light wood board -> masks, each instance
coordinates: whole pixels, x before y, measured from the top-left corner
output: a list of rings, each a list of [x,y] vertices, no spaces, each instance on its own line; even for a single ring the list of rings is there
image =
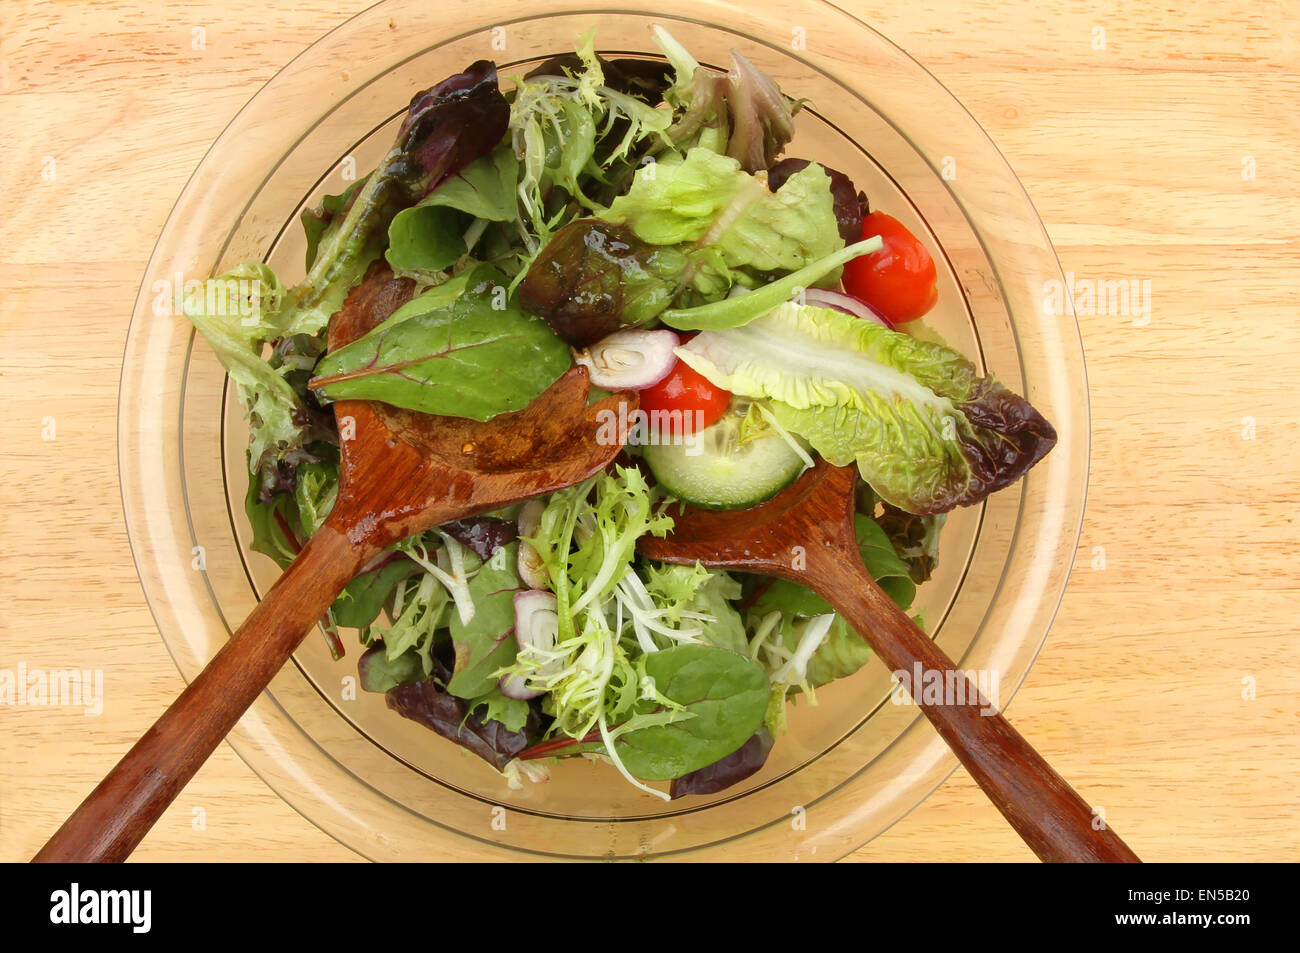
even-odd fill
[[[1008,714],[1145,859],[1300,860],[1297,610],[1300,606],[1300,541],[1294,508],[1300,500],[1300,267],[1298,12],[1295,4],[1218,2],[1043,5],[1022,0],[878,4],[847,0],[842,4],[914,55],[968,107],[1003,151],[1038,207],[1066,270],[1090,279],[1151,280],[1150,323],[1123,316],[1082,317],[1093,413],[1091,489],[1077,564],[1050,638]],[[358,1],[144,3],[5,1],[0,7],[0,495],[0,668],[102,668],[107,706],[93,721],[74,708],[0,707],[0,860],[27,859],[183,685],[156,632],[133,568],[117,490],[115,415],[122,349],[132,305],[153,243],[186,179],[229,119],[280,66],[364,4]],[[349,860],[356,856],[289,808],[223,744],[135,853],[139,860]],[[1031,856],[962,771],[852,860],[1026,860]]]

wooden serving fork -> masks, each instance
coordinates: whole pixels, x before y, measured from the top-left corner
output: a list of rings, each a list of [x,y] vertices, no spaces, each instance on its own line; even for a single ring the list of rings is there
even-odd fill
[[[951,660],[877,585],[859,556],[854,528],[854,495],[856,472],[852,467],[833,467],[823,460],[773,499],[746,510],[712,511],[683,507],[669,510],[676,523],[666,538],[641,537],[637,551],[661,561],[737,569],[786,579],[804,585],[828,601],[867,642],[890,671],[939,671],[947,684],[960,680],[962,704],[916,702],[1002,814],[1043,861],[1138,862],[1139,858],[1109,827],[1094,828],[1094,811],[977,690]],[[795,547],[802,547],[805,559],[794,561]]]

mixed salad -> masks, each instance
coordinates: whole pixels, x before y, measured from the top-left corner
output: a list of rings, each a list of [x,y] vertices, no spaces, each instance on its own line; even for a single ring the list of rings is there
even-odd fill
[[[579,485],[406,539],[371,562],[340,595],[321,623],[336,659],[344,654],[340,629],[360,633],[360,685],[386,694],[389,707],[486,759],[513,785],[545,775],[553,759],[579,755],[605,759],[633,785],[661,798],[713,793],[756,773],[785,727],[786,704],[862,667],[871,650],[820,597],[791,582],[651,561],[637,555],[637,538],[671,530],[670,503],[743,509],[775,496],[820,457],[860,470],[856,528],[862,561],[884,590],[905,611],[934,567],[945,513],[1013,483],[1054,445],[1055,431],[1031,406],[915,322],[936,303],[936,268],[924,245],[893,217],[874,211],[846,175],[810,159],[782,156],[801,107],[737,52],[725,73],[703,68],[665,30],[653,31],[662,59],[603,59],[588,34],[568,53],[501,84],[493,63],[481,61],[413,97],[391,149],[372,172],[301,217],[307,240],[306,277],[290,288],[265,264],[248,263],[206,283],[241,289],[237,312],[211,306],[221,295],[188,296],[184,311],[220,357],[249,415],[247,513],[257,549],[285,567],[328,516],[339,491],[340,438],[330,402],[364,398],[422,413],[486,420],[524,407],[577,363],[598,389],[639,391],[639,411],[595,437],[627,444],[613,465]],[[412,283],[412,297],[360,340],[327,352],[327,325],[359,284],[398,277]]]

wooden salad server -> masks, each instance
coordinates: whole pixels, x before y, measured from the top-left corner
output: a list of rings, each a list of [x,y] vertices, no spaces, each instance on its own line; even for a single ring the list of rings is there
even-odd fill
[[[891,672],[914,672],[914,664],[960,678],[968,704],[920,704],[925,714],[1010,824],[1043,861],[1140,862],[1132,850],[1109,827],[1096,828],[1093,810],[997,711],[993,710],[947,655],[881,590],[865,567],[857,549],[854,521],[855,468],[830,466],[823,460],[774,498],[751,509],[716,512],[684,507],[669,510],[676,524],[666,538],[641,537],[637,551],[661,561],[737,569],[786,579],[806,586],[830,603],[867,642]]]
[[[520,412],[503,414],[488,422],[420,414],[362,401],[341,401],[334,406],[341,433],[341,482],[337,501],[327,520],[226,644],[36,855],[35,862],[124,860],[283,665],[348,582],[384,548],[442,523],[575,484],[605,467],[622,448],[597,444],[597,414],[623,402],[630,412],[638,405],[636,393],[616,393],[588,406],[587,371],[575,367]],[[375,266],[330,323],[329,345],[335,349],[361,336],[413,297],[410,279],[394,279],[385,267]]]

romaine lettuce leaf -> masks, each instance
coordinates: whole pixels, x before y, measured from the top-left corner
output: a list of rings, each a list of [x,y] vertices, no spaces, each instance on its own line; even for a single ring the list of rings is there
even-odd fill
[[[935,513],[974,503],[1017,480],[1055,444],[1056,433],[1049,423],[1027,402],[994,379],[983,377],[960,353],[833,310],[787,302],[746,325],[720,331],[706,331],[676,350],[681,359],[716,385],[743,396],[771,399],[770,408],[781,426],[803,437],[833,465],[854,463],[883,500],[914,514]]]

